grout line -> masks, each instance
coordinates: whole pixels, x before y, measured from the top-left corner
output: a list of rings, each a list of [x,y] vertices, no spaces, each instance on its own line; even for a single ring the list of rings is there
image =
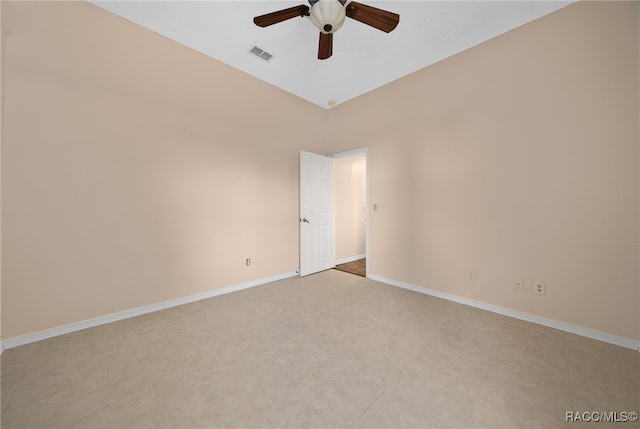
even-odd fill
[[[261,406],[256,409],[253,414],[257,411],[264,409],[268,405],[275,401],[293,389],[312,377],[315,374],[329,365],[330,364],[326,363],[320,365],[314,370],[307,375],[303,376],[294,383],[286,388],[283,392],[266,402]],[[304,337],[306,333],[302,333],[287,340],[282,343],[281,345],[300,337]],[[320,348],[313,343],[313,342],[309,340],[309,342],[313,347]]]
[[[270,345],[267,349],[248,360],[249,361],[253,360],[267,353],[268,352],[273,350],[280,346],[280,344],[276,340],[272,338],[266,333],[258,326],[256,326],[255,329],[270,341]],[[286,339],[285,342],[287,341]]]
[[[355,424],[378,399],[383,393],[387,391],[390,386],[395,382],[400,375],[410,363],[409,362],[399,370],[396,376],[388,383],[386,387],[379,392],[362,411],[358,417],[347,427],[350,428]]]
[[[74,341],[72,340],[70,343],[69,347],[65,361],[67,364],[70,362],[70,358],[72,350],[74,345]]]
[[[412,359],[408,360],[408,362],[401,367],[396,375],[370,402],[361,413],[347,428],[350,428],[363,416],[366,412],[378,399],[381,395],[385,393],[388,389],[406,369],[410,365],[415,361],[420,354],[419,350]],[[423,417],[430,421],[432,421],[424,416]],[[396,398],[403,402],[401,398]],[[422,415],[419,411],[417,412]]]
[[[292,390],[295,386],[291,385],[293,386],[288,386],[283,392],[277,395],[273,398],[266,402],[262,405],[256,408],[255,412],[256,411],[264,409],[268,405],[275,401],[279,398],[287,393]]]
[[[214,353],[220,362],[227,371],[232,371],[233,369],[233,368],[225,363],[218,352],[214,350]]]
[[[108,377],[108,361],[107,354],[105,351],[104,358],[104,382],[105,386],[107,385],[109,380]]]
[[[280,345],[278,344],[284,343],[288,341],[288,339],[286,339],[280,343],[278,343],[276,339],[272,337],[268,334],[259,326],[255,328],[259,331],[269,339],[272,343],[276,344]]]
[[[174,350],[177,354],[180,351],[172,335],[170,334],[169,333],[169,338],[174,348]]]
[[[9,403],[16,388],[17,388],[18,382],[16,382],[11,390],[7,399],[3,407],[2,408],[2,414],[4,414],[6,408]]]
[[[158,402],[157,401],[155,392],[152,384],[151,381],[148,370],[149,369],[145,368],[145,373],[147,381],[148,384],[151,391],[152,397],[153,402],[156,407],[158,406]]]
[[[574,377],[572,369],[571,361],[570,357],[571,353],[568,340],[569,333],[564,332],[564,336],[566,349],[566,361],[569,374],[569,384],[571,395],[571,403],[574,410],[576,410],[575,398],[574,389]]]
[[[53,426],[53,424],[55,421],[58,411],[57,407],[56,407],[53,412],[48,422],[48,426],[54,427]]]

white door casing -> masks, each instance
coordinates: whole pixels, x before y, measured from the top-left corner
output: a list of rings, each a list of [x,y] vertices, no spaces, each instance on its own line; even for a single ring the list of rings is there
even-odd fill
[[[333,158],[300,151],[300,275],[304,276],[335,267],[333,176]]]

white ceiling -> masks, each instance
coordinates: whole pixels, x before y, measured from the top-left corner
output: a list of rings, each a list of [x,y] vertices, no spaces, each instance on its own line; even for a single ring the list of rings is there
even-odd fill
[[[327,60],[317,60],[318,31],[307,17],[293,19],[265,28],[253,25],[252,17],[301,4],[308,4],[306,0],[258,1],[237,0],[179,1],[119,1],[90,0],[96,5],[276,86],[324,108],[330,108],[329,99],[338,105],[383,85],[566,6],[573,1],[531,1],[521,0],[499,1],[459,1],[455,0],[433,1],[394,1],[360,0],[360,2],[400,14],[400,23],[394,31],[388,34],[348,18],[344,25],[334,36],[333,56]],[[272,61],[266,62],[248,53],[255,45],[273,55]]]

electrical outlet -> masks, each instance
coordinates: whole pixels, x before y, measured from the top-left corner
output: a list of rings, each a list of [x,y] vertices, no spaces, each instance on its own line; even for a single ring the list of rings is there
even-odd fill
[[[470,271],[469,274],[469,281],[476,281],[477,277],[477,273],[474,271]]]
[[[524,281],[520,279],[516,279],[514,283],[514,288],[517,290],[523,290],[524,285]]]
[[[246,266],[250,266],[251,264],[251,258],[246,258],[246,262],[245,260]]]
[[[535,282],[534,285],[534,292],[537,294],[545,295],[545,284],[541,282]]]

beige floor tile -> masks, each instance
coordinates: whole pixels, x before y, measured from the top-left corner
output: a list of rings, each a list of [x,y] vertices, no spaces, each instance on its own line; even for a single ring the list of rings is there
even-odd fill
[[[216,378],[226,373],[228,368],[223,362],[218,353],[218,348],[214,345],[205,345],[196,349],[180,350],[177,355],[181,362],[178,366],[185,369],[184,374],[185,378],[192,380],[197,384]]]
[[[402,369],[416,358],[424,346],[426,341],[425,339],[408,335],[402,335],[384,330],[379,330],[365,337],[366,344],[357,348],[361,350],[381,362],[389,369]]]
[[[24,382],[18,383],[12,392],[2,413],[13,414],[24,412],[32,408],[33,404],[37,404],[43,407],[55,407],[59,402],[63,401],[71,390],[71,382],[64,382],[52,383],[45,379],[40,383],[28,383]]]
[[[274,427],[281,428],[348,428],[358,417],[363,411],[352,403],[341,393],[340,389],[329,381],[321,378],[310,378],[278,397],[264,407],[262,411]]]
[[[378,344],[369,341],[379,333],[379,329],[375,326],[357,319],[354,315],[346,314],[336,315],[335,310],[321,315],[315,326],[303,335],[319,348],[330,355],[332,360],[339,360],[365,349],[376,349],[380,352]]]
[[[278,303],[262,298],[251,293],[253,291],[242,291],[216,298],[222,298],[212,307],[208,313],[212,317],[219,318],[229,327],[245,331],[277,319],[281,316],[282,312]]]
[[[60,404],[65,403],[70,395],[79,395],[104,388],[105,384],[105,373],[104,358],[99,357],[93,360],[80,363],[70,363],[61,366],[34,368],[16,384],[6,405],[5,412],[10,414],[19,410],[28,410],[35,404],[41,405],[44,409],[51,408],[56,409]]]
[[[443,387],[452,383],[464,383],[468,386],[475,386],[483,382],[485,377],[489,358],[486,353],[479,350],[474,353],[464,349],[460,350],[449,348],[449,344],[432,342],[421,350],[416,357],[406,368],[403,374],[408,380],[437,388]]]
[[[125,428],[140,429],[172,429],[176,428],[185,429],[213,428],[220,427],[212,423],[207,404],[205,402],[197,389],[192,389],[174,398],[170,402],[155,407],[125,424]]]
[[[70,381],[73,389],[76,386],[82,388],[86,386],[102,386],[107,382],[106,377],[106,356],[102,355],[98,355],[81,361],[71,360],[57,373],[51,373],[46,379],[51,380],[57,377],[64,381]]]
[[[383,394],[363,413],[351,427],[353,429],[415,429],[419,428],[428,429],[438,429],[439,427],[421,414],[416,409],[397,398],[389,395]]]
[[[62,427],[70,425],[75,421],[86,417],[106,407],[107,403],[107,394],[105,388],[94,388],[92,389],[86,389],[78,390],[68,389],[66,395],[62,398],[58,398],[55,402],[55,416],[53,422],[54,427]]]
[[[106,358],[106,377],[109,382],[114,382],[124,378],[128,378],[143,374],[147,371],[159,367],[159,371],[169,365],[168,363],[179,354],[175,349],[169,349],[162,353],[151,353],[145,356],[128,355],[123,353],[107,353]],[[153,371],[149,371],[148,374],[153,374]]]
[[[524,378],[520,379],[514,378],[508,379],[503,377],[498,380],[489,378],[485,381],[484,389],[478,394],[479,398],[494,404],[501,404],[504,415],[517,423],[518,427],[528,428],[543,427],[567,427],[569,423],[565,422],[565,413],[571,410],[573,405],[570,387],[564,383],[554,383],[544,379]]]
[[[35,402],[27,406],[17,408],[9,406],[3,411],[0,422],[0,427],[5,428],[17,429],[28,428],[49,429],[55,413],[55,409],[52,405]]]
[[[608,375],[595,371],[579,370],[572,368],[572,390],[575,403],[594,411],[598,409],[614,411],[625,410],[635,410],[640,409],[640,394],[638,391],[640,385],[640,381],[637,374],[619,375]]]
[[[129,428],[134,429],[137,427],[132,425],[132,421],[155,408],[156,406],[151,397],[141,397],[136,400],[129,400],[104,407],[91,414],[79,419],[63,420],[56,416],[50,429],[125,429]]]
[[[59,403],[64,402],[70,391],[83,391],[88,388],[99,388],[104,386],[104,361],[102,360],[91,366],[68,365],[56,367],[48,371],[42,368],[27,374],[14,384],[10,397],[5,402],[3,412],[9,414],[29,409],[34,404],[39,404],[44,408],[50,407],[55,408]]]
[[[390,367],[365,352],[356,352],[342,360],[335,361],[330,365],[323,367],[311,376],[312,380],[316,380],[333,386],[339,394],[361,409],[366,409],[371,403],[398,375],[400,371],[396,365]]]
[[[469,416],[465,424],[465,428],[472,429],[485,429],[489,428],[498,429],[520,429],[519,423],[510,416],[511,413],[508,405],[480,398],[475,401]]]
[[[205,344],[209,344],[217,342],[235,333],[235,331],[220,323],[216,322],[210,323],[195,316],[192,326],[185,326],[183,329],[174,331],[170,336],[177,349],[188,349],[197,348]]]
[[[387,389],[386,395],[396,398],[411,406],[432,422],[443,428],[456,427],[463,427],[473,407],[476,398],[475,393],[482,384],[485,377],[484,373],[476,371],[478,357],[474,355],[452,355],[449,351],[441,352],[438,344],[434,344],[427,348],[406,367]]]
[[[271,378],[274,384],[282,385],[288,388],[310,376],[321,368],[329,363],[330,359],[329,355],[309,341],[303,336],[298,336],[278,346],[271,349],[259,356],[255,359],[247,363],[246,367],[250,369],[253,373],[260,376],[264,379]]]
[[[108,382],[105,388],[106,394],[106,406],[109,406],[129,402],[138,402],[142,403],[148,399],[153,400],[153,393],[147,375],[143,373],[133,377],[127,378],[122,378],[114,382]]]
[[[146,364],[146,370],[153,389],[155,399],[158,403],[163,404],[206,382],[226,374],[228,370],[216,353],[216,347],[210,344],[205,344],[196,349],[187,349],[166,355],[164,359],[157,358]]]
[[[351,341],[348,332],[337,333],[337,334],[328,332],[323,329],[313,328],[304,334],[307,339],[330,356],[330,360],[334,361],[343,359],[352,354],[357,350],[353,345],[360,340]]]
[[[112,355],[125,354],[130,357],[134,358],[146,359],[150,356],[163,353],[174,350],[175,347],[170,336],[146,335],[142,335],[138,332],[134,332],[129,334],[120,334],[111,338],[108,343],[108,354]]]
[[[390,397],[411,407],[431,422],[442,428],[450,428],[463,427],[468,418],[475,402],[474,389],[479,383],[467,383],[463,378],[438,377],[436,372],[432,372],[433,377],[412,379],[414,371],[408,371],[403,373],[385,390],[385,397]]]
[[[246,418],[240,422],[234,427],[237,429],[275,429],[269,420],[260,409],[253,414]]]
[[[28,345],[12,349],[5,350],[1,355],[2,363],[1,367],[2,381],[18,382],[24,378],[29,377],[34,379],[49,374],[58,370],[66,365],[69,352],[67,351],[37,352],[35,346]]]
[[[224,427],[232,427],[284,392],[288,387],[279,380],[272,377],[268,374],[252,372],[247,366],[234,368],[223,375],[197,388],[208,407],[212,424]]]
[[[354,307],[347,302],[340,302],[326,308],[322,312],[318,314],[318,318],[314,324],[314,328],[320,330],[327,332],[335,336],[342,334],[348,334],[353,336],[370,332],[374,330],[376,326],[371,323],[371,319],[363,316],[354,311]]]
[[[629,410],[640,409],[640,357],[637,352],[612,345],[567,334],[567,340],[569,344],[569,360],[571,383],[575,402],[580,405],[592,409],[600,409],[614,411],[624,409]]]
[[[315,319],[313,315],[305,314],[296,314],[285,316],[284,314],[279,318],[271,321],[260,326],[260,330],[264,333],[277,344],[282,343],[294,337],[296,337],[309,331],[314,325]]]
[[[0,409],[3,413],[11,396],[17,385],[15,382],[10,383],[8,382],[0,382],[1,394],[0,392],[1,400]]]
[[[564,396],[570,395],[570,377],[566,341],[562,333],[552,329],[542,329],[538,326],[517,321],[523,325],[514,330],[508,326],[514,322],[506,321],[506,326],[501,332],[509,331],[487,352],[488,361],[483,362],[484,371],[491,380],[508,383],[516,379],[520,386],[519,390],[534,392],[539,389],[555,391]]]
[[[54,421],[55,427],[63,427],[83,418],[90,416],[104,409],[124,404],[138,404],[142,406],[153,402],[153,394],[147,377],[145,373],[129,378],[125,378],[112,383],[108,383],[104,386],[79,389],[70,389],[64,399],[56,402],[56,411]]]
[[[230,367],[236,366],[255,358],[275,346],[274,342],[258,328],[253,328],[248,330],[223,339],[215,343],[216,347],[217,353],[225,364]]]
[[[289,279],[57,337],[5,351],[0,358],[2,390],[2,427],[50,429],[227,428],[345,427],[364,428],[575,428],[577,424],[564,421],[569,410],[640,411],[640,355],[635,351],[401,289],[337,271],[331,270],[311,276]]]

